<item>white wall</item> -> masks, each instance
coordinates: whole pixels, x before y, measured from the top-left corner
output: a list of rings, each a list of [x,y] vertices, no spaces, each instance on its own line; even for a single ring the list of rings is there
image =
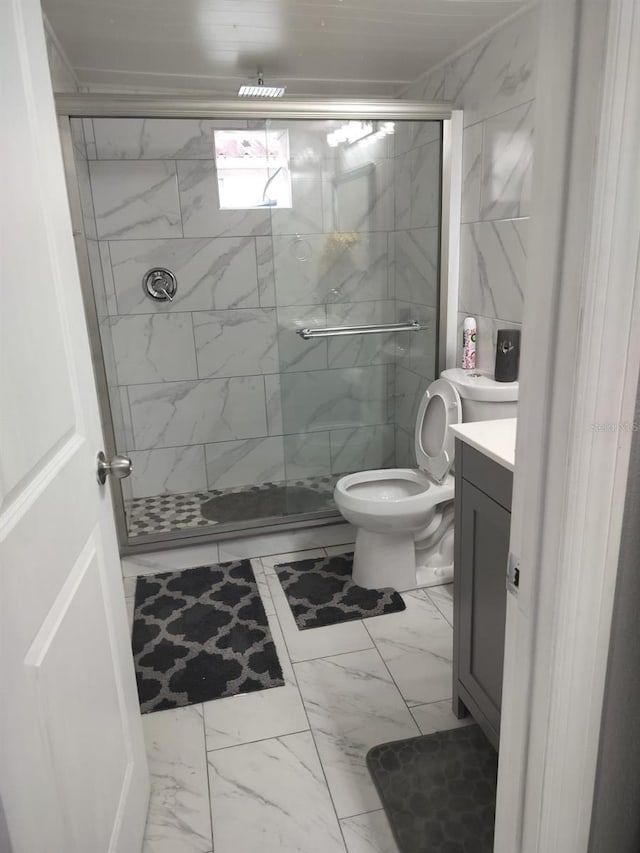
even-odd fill
[[[460,274],[459,323],[468,314],[476,317],[478,322],[479,367],[494,369],[496,329],[521,325],[526,286],[525,278],[528,216],[530,212],[538,15],[534,8],[512,20],[415,82],[401,96],[406,99],[445,100],[464,110],[463,183]]]

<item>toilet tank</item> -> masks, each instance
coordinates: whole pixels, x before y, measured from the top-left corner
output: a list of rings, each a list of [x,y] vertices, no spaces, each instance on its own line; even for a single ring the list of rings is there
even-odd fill
[[[460,368],[452,368],[443,371],[440,376],[451,383],[456,389],[461,397],[462,411],[462,422],[468,422],[490,420],[516,417],[519,386],[519,382],[497,382],[489,372],[480,370],[467,370]]]

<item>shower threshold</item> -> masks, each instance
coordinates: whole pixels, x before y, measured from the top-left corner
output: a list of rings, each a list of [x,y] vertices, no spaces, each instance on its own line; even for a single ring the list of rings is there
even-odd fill
[[[231,522],[243,522],[258,521],[268,518],[292,517],[306,513],[334,511],[333,490],[336,482],[344,474],[313,477],[290,481],[272,482],[206,491],[200,491],[136,498],[125,501],[127,527],[130,540],[143,536],[206,528]]]

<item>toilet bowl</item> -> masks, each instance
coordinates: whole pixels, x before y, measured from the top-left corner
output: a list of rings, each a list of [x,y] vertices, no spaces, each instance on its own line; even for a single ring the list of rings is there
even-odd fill
[[[415,451],[418,467],[370,470],[346,475],[337,482],[333,498],[342,516],[357,529],[353,568],[354,583],[367,588],[392,587],[401,591],[449,582],[453,577],[453,514],[454,480],[451,470],[453,463],[455,442],[449,426],[463,421],[515,417],[519,383],[498,383],[486,373],[452,369],[443,371],[441,378],[432,383],[423,395],[416,420]]]

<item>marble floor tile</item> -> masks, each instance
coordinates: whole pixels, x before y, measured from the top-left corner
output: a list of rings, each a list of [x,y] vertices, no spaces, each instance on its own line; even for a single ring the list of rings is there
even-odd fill
[[[340,822],[348,853],[398,853],[398,849],[394,839],[386,816],[383,810],[374,811],[341,820]]]
[[[438,701],[450,697],[452,693],[452,629],[437,608],[422,591],[402,594],[407,608],[402,612],[366,619],[366,627],[408,706]]]
[[[220,699],[204,704],[206,742],[208,751],[212,751],[308,730],[309,726],[297,686],[289,685],[284,686]]]
[[[214,700],[203,704],[207,750],[214,750],[276,737],[309,729],[309,724],[299,692],[294,673],[277,617],[268,613],[268,620],[285,681],[284,686]],[[258,562],[254,560],[252,566]]]
[[[209,853],[213,846],[212,841],[206,757],[202,709],[199,704],[187,707],[144,715],[142,719],[151,779],[151,795],[142,853]]]
[[[428,588],[430,589],[426,593],[427,597],[430,598],[447,621],[453,626],[453,583]]]
[[[215,828],[215,853],[329,853],[344,853],[345,849],[340,829],[333,810],[311,734],[305,732],[212,752],[208,754],[212,817]]]
[[[267,580],[277,614],[284,636],[290,658],[294,662],[303,661],[372,648],[373,644],[371,639],[360,620],[299,631],[290,609],[288,602],[276,574],[267,574]]]
[[[452,710],[451,703],[451,699],[422,705],[413,706],[410,710],[422,734],[430,734],[470,725],[474,723],[473,718],[469,715],[461,719],[456,718]]]
[[[367,769],[365,761],[366,754],[372,746],[417,735],[419,731],[376,649],[363,651],[294,664],[294,669],[337,813],[340,818],[357,815],[380,808],[380,801]]]
[[[255,558],[250,561],[254,574],[258,588],[259,593],[267,616],[275,616],[275,609],[271,595],[266,578],[265,571],[260,558]]]

